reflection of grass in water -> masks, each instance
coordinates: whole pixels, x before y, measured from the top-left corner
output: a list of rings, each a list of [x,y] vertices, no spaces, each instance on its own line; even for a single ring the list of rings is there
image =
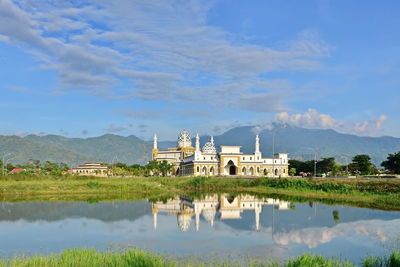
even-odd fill
[[[38,267],[45,266],[49,267],[56,266],[66,267],[75,266],[129,266],[152,267],[165,266],[169,267],[182,266],[277,266],[300,267],[319,267],[356,266],[349,262],[334,258],[327,258],[323,256],[306,254],[300,256],[285,262],[255,261],[249,261],[244,264],[236,262],[202,262],[189,258],[183,259],[175,259],[137,249],[119,250],[104,252],[99,252],[93,249],[76,249],[72,250],[67,250],[60,254],[54,254],[49,256],[15,257],[11,259],[0,259],[0,267],[12,266],[17,266]],[[386,257],[379,257],[369,256],[364,258],[362,266],[367,267],[396,267],[400,266],[400,252],[394,252]]]

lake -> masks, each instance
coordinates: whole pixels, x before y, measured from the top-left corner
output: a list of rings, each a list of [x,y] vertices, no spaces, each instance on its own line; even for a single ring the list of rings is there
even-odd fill
[[[366,254],[387,255],[391,250],[400,248],[400,212],[377,210],[337,205],[330,205],[314,202],[299,203],[265,197],[258,197],[250,195],[211,194],[203,197],[178,196],[164,201],[112,201],[94,203],[82,202],[0,202],[0,256],[10,257],[22,254],[47,254],[71,248],[94,248],[102,250],[135,247],[176,257],[190,257],[202,259],[246,261],[248,257],[254,259],[287,259],[305,253],[322,254],[326,256],[338,256],[358,264]]]

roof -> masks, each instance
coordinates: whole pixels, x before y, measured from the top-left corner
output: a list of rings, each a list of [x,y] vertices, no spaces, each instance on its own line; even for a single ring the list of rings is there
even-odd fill
[[[11,173],[15,173],[23,171],[26,171],[26,169],[18,168],[14,168],[16,169],[11,170]]]

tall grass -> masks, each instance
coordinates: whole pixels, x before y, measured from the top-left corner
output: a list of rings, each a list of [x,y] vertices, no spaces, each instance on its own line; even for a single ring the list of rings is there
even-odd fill
[[[338,259],[331,258],[327,258],[323,256],[317,255],[303,254],[305,255],[300,256],[296,259],[292,260],[289,261],[286,266],[289,267],[318,267],[316,266],[323,267],[351,267],[355,266],[355,265],[347,261],[342,261]]]
[[[70,176],[58,177],[45,176],[41,177],[24,176],[19,174],[14,176],[0,177],[0,199],[9,201],[26,200],[70,200],[87,198],[91,200],[111,199],[111,195],[116,199],[129,199],[134,194],[150,195],[185,194],[192,192],[235,192],[264,193],[280,195],[298,196],[316,200],[335,200],[344,201],[350,205],[393,210],[400,210],[400,181],[383,179],[378,180],[336,179],[290,179],[286,178],[278,179],[261,178],[253,179],[237,179],[218,177],[151,177],[119,178],[85,177]]]
[[[159,267],[164,266],[169,267],[188,266],[186,267],[225,266],[266,266],[309,267],[345,267],[356,266],[348,261],[316,255],[305,254],[285,262],[272,262],[252,261],[245,265],[235,262],[225,262],[221,263],[209,262],[195,262],[182,260],[178,261],[156,254],[137,249],[133,249],[125,251],[110,252],[98,252],[93,249],[75,249],[65,251],[60,254],[55,254],[48,256],[37,256],[27,257],[21,256],[10,259],[0,259],[0,267],[40,267],[44,266],[49,267],[88,267],[92,266],[105,267],[129,266],[140,267]],[[370,256],[365,258],[362,263],[363,267],[400,267],[400,252],[393,252],[389,257],[374,257]]]

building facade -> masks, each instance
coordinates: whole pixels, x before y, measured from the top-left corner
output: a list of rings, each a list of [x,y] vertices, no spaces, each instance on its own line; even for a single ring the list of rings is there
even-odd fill
[[[71,170],[72,172],[73,173],[80,176],[94,176],[105,177],[110,176],[111,173],[110,172],[107,166],[103,166],[102,164],[98,163],[86,163],[84,164],[79,166]]]
[[[164,152],[158,149],[157,137],[155,134],[152,155],[152,159],[159,161],[165,160],[174,166],[174,171],[173,175],[180,176],[256,176],[279,177],[284,177],[288,176],[288,153],[276,153],[273,158],[264,158],[260,150],[259,137],[257,134],[255,137],[255,149],[253,154],[245,154],[241,152],[241,146],[229,146],[221,145],[219,151],[216,149],[213,137],[200,148],[200,139],[198,133],[196,136],[195,147],[192,146],[191,137],[187,131],[182,131],[179,136],[176,148],[170,148]]]

